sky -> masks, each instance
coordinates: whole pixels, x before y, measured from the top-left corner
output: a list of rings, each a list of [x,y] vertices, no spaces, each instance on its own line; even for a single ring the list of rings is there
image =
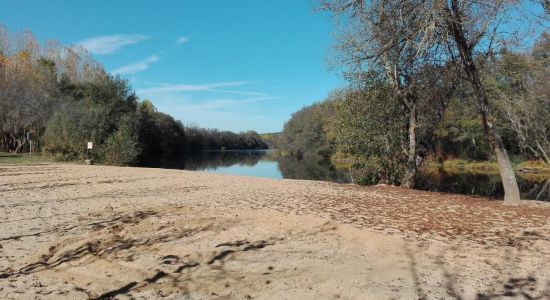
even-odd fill
[[[281,131],[291,114],[304,106],[324,99],[330,91],[343,85],[343,81],[337,72],[328,68],[327,61],[332,43],[332,23],[329,17],[315,10],[317,0],[282,0],[272,1],[250,0],[217,1],[187,0],[176,1],[112,0],[77,1],[73,0],[1,0],[0,21],[12,32],[28,29],[41,41],[57,40],[66,45],[82,45],[110,72],[128,79],[140,99],[150,99],[159,111],[167,113],[187,124],[233,131],[254,130],[261,133]]]

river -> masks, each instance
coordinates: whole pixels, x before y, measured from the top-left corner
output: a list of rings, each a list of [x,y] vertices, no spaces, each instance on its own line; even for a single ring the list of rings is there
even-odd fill
[[[348,170],[336,168],[328,162],[321,162],[314,160],[276,157],[268,150],[263,151],[211,151],[193,152],[175,167],[180,169],[247,176],[281,179],[295,179],[328,181],[342,183],[351,183],[351,177]],[[503,191],[499,176],[488,174],[474,174],[466,171],[458,172],[447,172],[443,170],[425,169],[419,172],[417,180],[417,188],[425,190],[484,196],[502,199]],[[544,178],[533,176],[526,176],[518,174],[518,181],[523,199],[533,199],[550,201],[550,178]]]

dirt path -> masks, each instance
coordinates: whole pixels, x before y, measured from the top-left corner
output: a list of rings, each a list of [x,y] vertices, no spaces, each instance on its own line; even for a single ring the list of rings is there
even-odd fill
[[[519,207],[506,207],[500,202],[479,198],[417,191],[381,186],[367,188],[310,181],[273,180],[171,170],[64,165],[0,166],[0,299],[55,299],[165,298],[172,299],[425,299],[497,299],[509,296],[521,299],[550,299],[550,204],[535,202]]]

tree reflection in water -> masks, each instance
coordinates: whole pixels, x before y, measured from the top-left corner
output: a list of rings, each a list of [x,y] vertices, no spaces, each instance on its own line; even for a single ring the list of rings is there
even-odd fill
[[[466,172],[449,172],[441,169],[437,170],[429,169],[430,170],[423,169],[419,174],[417,181],[417,188],[425,190],[464,194],[485,196],[503,199],[504,191],[498,174],[475,174]],[[523,199],[550,201],[550,178],[539,176],[532,176],[521,174],[517,174],[518,185]]]
[[[214,170],[218,168],[230,167],[235,165],[253,167],[269,152],[267,151],[253,150],[255,151],[210,151],[190,152],[185,158],[184,169],[189,170],[197,171]]]
[[[233,174],[243,174],[238,170],[247,169],[246,174],[251,176],[275,178],[328,181],[342,183],[350,183],[351,179],[349,170],[335,168],[330,162],[317,157],[307,157],[300,159],[289,157],[277,157],[270,151],[203,151],[188,153],[184,159],[169,165],[162,165],[166,167],[197,171],[214,171]],[[498,176],[489,174],[475,174],[466,172],[451,172],[435,169],[424,169],[419,172],[417,180],[417,188],[425,190],[485,196],[499,198],[503,198],[503,189]],[[550,201],[550,178],[531,175],[518,174],[518,183],[524,199],[534,199],[546,201]],[[273,162],[270,164],[257,164],[260,162]]]
[[[352,181],[348,170],[336,169],[329,161],[308,157],[300,159],[284,157],[278,159],[278,168],[285,179],[300,179],[313,180],[328,181],[342,183],[349,183]]]

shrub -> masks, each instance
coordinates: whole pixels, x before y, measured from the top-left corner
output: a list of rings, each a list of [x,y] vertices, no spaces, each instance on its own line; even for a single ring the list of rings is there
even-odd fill
[[[137,139],[129,126],[125,125],[121,125],[119,129],[112,133],[107,139],[102,149],[102,154],[103,162],[110,165],[123,166],[132,165],[136,163],[136,159],[140,152]]]

